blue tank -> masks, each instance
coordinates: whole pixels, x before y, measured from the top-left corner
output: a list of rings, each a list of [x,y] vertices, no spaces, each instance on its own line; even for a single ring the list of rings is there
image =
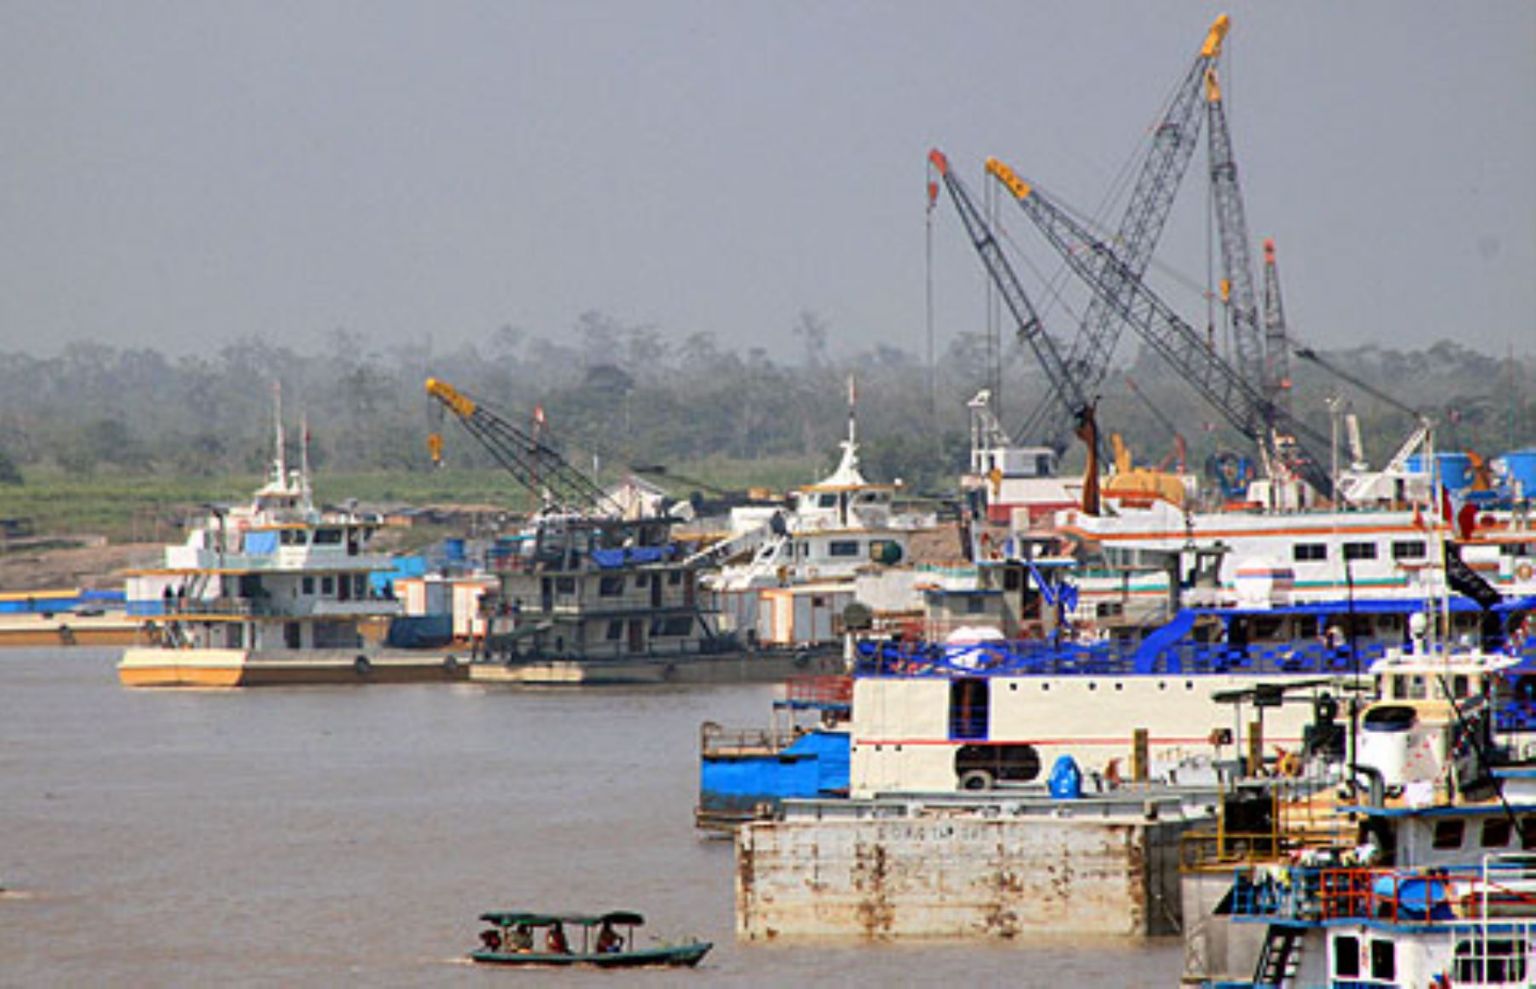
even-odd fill
[[[1461,452],[1442,452],[1435,455],[1439,474],[1446,487],[1453,491],[1457,491],[1470,487],[1475,479],[1470,456]],[[1414,454],[1408,458],[1407,467],[1410,473],[1421,474],[1427,473],[1427,465],[1423,454]]]

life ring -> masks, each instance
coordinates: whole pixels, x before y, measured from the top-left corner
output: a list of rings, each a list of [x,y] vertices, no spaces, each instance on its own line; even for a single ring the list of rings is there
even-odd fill
[[[1515,575],[1517,579],[1523,582],[1531,580],[1533,575],[1536,571],[1531,563],[1526,562],[1518,565],[1515,571]]]
[[[366,676],[372,672],[372,664],[366,655],[359,655],[355,658],[353,666],[355,673],[360,676]]]

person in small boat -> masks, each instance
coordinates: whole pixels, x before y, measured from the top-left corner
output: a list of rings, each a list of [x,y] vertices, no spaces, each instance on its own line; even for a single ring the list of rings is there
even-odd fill
[[[555,954],[570,954],[570,948],[561,922],[555,922],[550,928],[546,936],[545,948],[548,953]]]
[[[596,942],[596,952],[601,953],[617,953],[623,949],[624,939],[613,928],[609,921],[604,921],[600,929]]]
[[[502,945],[502,937],[499,931],[494,928],[490,928],[481,932],[480,936],[483,946],[486,951],[495,952],[499,951]]]
[[[533,948],[533,936],[530,927],[526,924],[518,924],[514,930],[507,936],[507,948],[513,952],[531,952]]]

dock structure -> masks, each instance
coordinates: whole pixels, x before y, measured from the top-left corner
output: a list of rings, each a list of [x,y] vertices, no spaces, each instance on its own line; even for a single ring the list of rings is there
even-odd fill
[[[999,940],[1063,934],[1138,937],[1177,933],[1180,925],[1179,846],[1181,836],[1198,822],[1208,821],[1216,799],[1209,790],[1170,788],[1127,789],[1123,794],[1060,802],[1040,794],[971,796],[956,794],[844,801],[786,801],[781,819],[746,823],[736,833],[737,936],[745,941],[851,938],[870,940],[924,939]]]

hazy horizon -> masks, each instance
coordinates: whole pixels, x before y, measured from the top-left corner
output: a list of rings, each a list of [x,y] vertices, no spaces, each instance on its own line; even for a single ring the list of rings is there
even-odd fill
[[[762,346],[780,360],[800,353],[792,329],[803,310],[825,321],[833,356],[884,342],[921,355],[926,350],[925,153],[941,146],[978,191],[981,159],[993,153],[1084,210],[1101,204],[1218,12],[1232,14],[1225,81],[1251,236],[1278,240],[1288,322],[1296,336],[1318,347],[1424,348],[1443,338],[1492,354],[1536,352],[1536,5],[1508,0],[1467,8],[1427,3],[970,3],[953,6],[875,3],[578,2],[9,4],[0,13],[0,39],[12,79],[0,102],[6,139],[0,207],[0,349],[48,355],[79,340],[187,354],[256,336],[300,351],[342,328],[385,348],[429,340],[445,349],[488,339],[503,325],[558,339],[589,309],[677,340],[706,331],[731,350]],[[983,328],[982,270],[946,201],[932,216],[935,345]],[[1202,282],[1208,265],[1203,146],[1181,190],[1158,263]],[[1171,301],[1203,320],[1200,298],[1174,284]]]

